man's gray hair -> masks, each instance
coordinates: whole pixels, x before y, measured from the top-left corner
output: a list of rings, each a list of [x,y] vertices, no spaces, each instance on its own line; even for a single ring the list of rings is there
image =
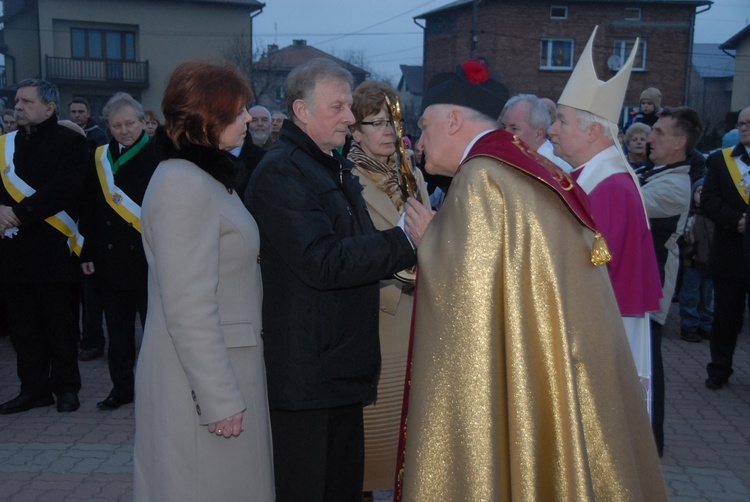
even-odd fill
[[[582,131],[594,124],[599,124],[603,128],[604,132],[610,131],[613,126],[616,131],[617,127],[608,120],[600,116],[587,111],[574,108],[579,128]]]
[[[286,105],[291,114],[293,119],[296,118],[293,107],[293,103],[298,99],[309,100],[316,85],[320,82],[331,80],[345,82],[352,88],[354,87],[354,80],[351,73],[330,59],[324,58],[314,58],[306,63],[296,67],[291,71],[286,80],[285,87]]]
[[[598,124],[602,129],[602,136],[610,145],[621,145],[617,138],[618,138],[618,126],[612,122],[600,116],[584,110],[573,108],[578,124],[579,131],[584,131],[593,124]],[[618,146],[618,150],[622,153],[622,148]]]
[[[141,120],[145,120],[145,114],[142,105],[130,95],[128,93],[118,92],[110,98],[103,108],[102,115],[107,123],[111,115],[115,114],[125,107],[130,106],[135,110],[137,117]]]
[[[507,112],[514,106],[525,101],[529,106],[529,112],[527,122],[532,129],[544,128],[545,133],[551,125],[551,120],[548,109],[541,99],[535,95],[531,94],[519,94],[510,98],[505,105],[498,120],[498,123]]]
[[[23,87],[36,87],[40,101],[44,104],[54,103],[56,109],[58,108],[59,98],[60,98],[59,91],[56,85],[46,80],[41,79],[29,78],[21,81],[17,84],[16,89],[19,89]]]

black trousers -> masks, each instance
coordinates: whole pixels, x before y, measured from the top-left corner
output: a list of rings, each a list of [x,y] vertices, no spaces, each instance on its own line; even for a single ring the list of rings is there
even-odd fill
[[[68,283],[43,283],[14,285],[5,289],[5,300],[7,324],[17,356],[17,372],[21,382],[21,394],[31,396],[46,396],[51,392],[58,395],[62,393],[79,393],[81,381],[78,365],[78,334],[71,309],[72,285]]]
[[[711,361],[707,366],[708,376],[726,382],[733,372],[732,365],[737,339],[742,327],[745,306],[748,302],[750,291],[744,278],[714,277],[714,316],[712,328],[710,335],[710,345]]]
[[[103,326],[103,308],[99,293],[96,287],[96,280],[94,276],[89,276],[83,275],[81,282],[82,332],[82,336],[80,345],[82,349],[104,349],[105,341]]]
[[[651,345],[652,367],[652,428],[658,452],[661,457],[664,447],[664,418],[665,396],[665,381],[661,348],[662,336],[662,325],[651,320]]]
[[[277,502],[297,502],[302,500],[310,502],[361,502],[364,473],[364,439],[362,403],[338,408],[296,411],[274,410],[270,412],[273,436],[274,470]]]
[[[108,354],[109,371],[113,386],[110,395],[122,400],[131,400],[134,395],[134,368],[136,357],[135,328],[136,314],[140,315],[141,324],[144,325],[146,317],[147,295],[147,287],[138,290],[116,291],[106,291],[102,293],[102,300],[109,339]]]

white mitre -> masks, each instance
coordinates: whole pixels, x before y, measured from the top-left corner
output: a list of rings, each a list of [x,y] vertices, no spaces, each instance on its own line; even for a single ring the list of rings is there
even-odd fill
[[[592,49],[593,43],[598,27],[596,26],[557,104],[567,106],[592,113],[606,119],[610,122],[610,130],[606,131],[619,155],[621,169],[630,175],[639,193],[646,218],[646,223],[650,227],[647,211],[640,188],[640,183],[628,161],[617,138],[618,129],[617,125],[628,84],[639,42],[638,38],[626,63],[613,78],[606,82],[599,80],[596,74],[593,62]],[[577,181],[588,194],[591,186],[595,186],[596,171],[591,170],[582,172]]]
[[[615,124],[618,123],[633,64],[636,56],[639,43],[639,38],[635,43],[627,62],[610,81],[604,82],[598,79],[594,65],[592,51],[593,42],[598,28],[596,25],[581,56],[568,82],[559,99],[558,104],[590,112],[606,119]]]

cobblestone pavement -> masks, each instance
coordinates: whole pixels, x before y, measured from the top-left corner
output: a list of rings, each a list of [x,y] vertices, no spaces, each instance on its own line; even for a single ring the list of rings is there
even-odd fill
[[[83,386],[80,395],[82,409],[73,413],[57,413],[54,407],[40,408],[16,415],[0,416],[0,501],[128,501],[132,499],[132,458],[134,430],[134,405],[127,405],[110,412],[97,411],[95,404],[108,395],[110,385],[105,358],[80,364]],[[735,356],[735,372],[729,385],[717,392],[704,388],[705,366],[709,356],[707,343],[688,343],[680,340],[675,303],[664,331],[663,347],[667,393],[665,433],[666,445],[662,465],[671,501],[750,501],[750,339],[746,321]],[[19,390],[15,371],[15,355],[7,337],[0,339],[0,403],[15,396]]]

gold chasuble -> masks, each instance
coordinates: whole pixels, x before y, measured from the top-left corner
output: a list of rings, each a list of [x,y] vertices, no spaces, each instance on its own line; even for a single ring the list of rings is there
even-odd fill
[[[619,501],[667,501],[659,460],[643,400],[643,393],[605,266],[592,265],[593,232],[565,200],[570,180],[506,132],[496,131],[481,137],[454,178],[444,204],[429,225],[418,249],[419,276],[403,479],[403,501]]]

